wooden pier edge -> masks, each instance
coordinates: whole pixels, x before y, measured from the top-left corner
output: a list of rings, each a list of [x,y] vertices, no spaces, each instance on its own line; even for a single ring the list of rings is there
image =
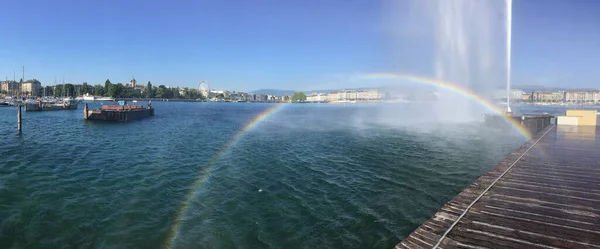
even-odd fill
[[[436,213],[394,247],[397,249],[412,248],[434,248],[443,235],[448,231],[459,218],[480,195],[500,176],[516,162],[538,141],[550,130],[556,125],[550,125],[541,130],[489,171],[481,176],[465,189],[449,201]],[[444,238],[439,246],[460,247],[460,244],[446,237]]]

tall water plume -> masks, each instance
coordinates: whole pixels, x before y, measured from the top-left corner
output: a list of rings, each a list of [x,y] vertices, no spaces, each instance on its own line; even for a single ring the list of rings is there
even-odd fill
[[[490,101],[500,93],[504,97],[504,88],[507,70],[505,67],[510,67],[508,60],[510,55],[504,56],[508,45],[504,42],[511,39],[505,36],[506,19],[504,11],[507,4],[503,1],[491,0],[410,0],[408,5],[399,1],[391,2],[387,22],[396,39],[390,48],[394,51],[392,61],[396,63],[396,67],[399,72],[421,75],[452,83]],[[427,109],[441,122],[477,119],[486,111],[476,102],[458,94],[447,92],[441,89],[435,89],[439,94],[436,102]]]
[[[506,76],[507,84],[506,82],[507,88],[507,110],[510,110],[510,100],[511,92],[510,94],[511,82],[511,68],[512,38],[512,0],[506,0],[506,44],[507,48],[506,53],[507,58],[506,59],[506,64],[507,62],[506,69],[507,74]]]

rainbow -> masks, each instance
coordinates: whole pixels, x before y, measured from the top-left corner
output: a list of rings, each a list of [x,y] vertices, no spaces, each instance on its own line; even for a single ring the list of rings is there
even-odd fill
[[[404,80],[422,84],[435,86],[456,93],[476,102],[487,109],[498,114],[509,124],[520,134],[528,140],[531,136],[530,132],[517,121],[505,115],[503,110],[494,104],[467,89],[452,83],[434,79],[417,76],[393,73],[370,73],[368,74],[359,74],[352,77],[351,80],[365,80],[374,79],[378,80],[385,79]]]
[[[277,104],[265,110],[255,117],[249,122],[237,133],[226,142],[222,149],[216,152],[210,160],[207,166],[200,173],[197,177],[176,214],[175,220],[172,226],[170,227],[168,236],[163,248],[172,248],[177,239],[180,232],[182,218],[199,188],[207,179],[215,164],[232,148],[239,142],[241,138],[262,121],[281,110],[287,104]],[[487,100],[468,90],[457,85],[439,80],[417,76],[389,73],[372,73],[368,74],[361,74],[353,76],[351,80],[385,79],[404,80],[439,87],[461,95],[476,102],[494,113],[503,114],[503,110]],[[532,137],[528,131],[516,121],[504,115],[501,115],[505,121],[526,138]]]
[[[274,114],[283,108],[287,104],[278,104],[266,109],[251,120],[237,133],[227,141],[223,147],[212,156],[207,166],[200,173],[197,177],[176,214],[175,220],[169,231],[169,234],[164,246],[166,248],[172,248],[179,234],[179,230],[181,226],[181,219],[185,213],[200,186],[205,182],[216,163],[232,148],[239,142],[242,137],[268,117]]]

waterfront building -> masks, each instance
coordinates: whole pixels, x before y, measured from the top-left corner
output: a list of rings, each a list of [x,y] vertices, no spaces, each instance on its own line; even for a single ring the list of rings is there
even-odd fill
[[[1,81],[0,84],[0,90],[3,94],[4,93],[11,95],[16,95],[18,94],[20,90],[20,86],[19,82],[12,80],[8,80],[6,81]]]
[[[146,85],[142,84],[137,84],[137,80],[136,82],[135,78],[132,78],[132,79],[128,85],[128,86],[137,90],[142,90],[146,88]]]
[[[348,100],[355,101],[353,100],[364,101],[379,100],[383,98],[384,97],[384,93],[383,92],[378,90],[379,89],[372,89],[368,90],[343,90],[339,92],[338,93],[338,100]]]
[[[41,82],[35,79],[25,81],[22,85],[22,92],[27,95],[31,95],[34,96],[39,95],[41,87]]]
[[[564,101],[565,97],[565,92],[563,91],[534,91],[532,95],[533,101],[540,102],[560,102]]]
[[[525,94],[521,95],[521,100],[526,102],[531,101],[532,96],[531,94],[523,93]]]
[[[335,91],[330,93],[325,96],[318,95],[313,93],[310,99],[314,101],[327,101],[331,102],[336,101],[342,101],[346,100],[351,101],[367,101],[380,100],[384,98],[385,94],[384,92],[377,89],[370,89],[368,90],[347,90]]]
[[[594,91],[588,90],[584,90],[580,91],[567,91],[565,94],[565,102],[578,103],[597,103],[600,99],[600,92],[598,91],[592,90]]]
[[[519,89],[511,89],[510,94],[510,99],[513,100],[522,100],[524,94],[526,94],[525,92]]]
[[[338,101],[340,99],[340,95],[339,92],[335,91],[334,92],[330,92],[327,96],[327,101],[331,102],[336,101]]]
[[[359,100],[379,100],[383,98],[384,97],[384,93],[383,92],[378,90],[379,89],[374,89],[370,90],[360,90],[356,92],[357,98]]]
[[[342,90],[338,92],[338,100],[343,100],[341,101],[348,100],[356,100],[357,98],[357,91],[355,90]]]
[[[306,102],[323,102],[328,101],[328,95],[323,93],[313,93],[309,95],[308,94]]]
[[[268,100],[268,96],[265,94],[254,94],[254,101],[258,101],[261,102],[266,101]]]

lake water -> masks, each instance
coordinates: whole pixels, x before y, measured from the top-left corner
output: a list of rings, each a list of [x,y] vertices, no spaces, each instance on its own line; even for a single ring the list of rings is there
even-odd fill
[[[122,124],[83,121],[82,107],[75,111],[23,113],[23,135],[16,135],[16,108],[0,108],[0,248],[215,248],[391,248],[431,216],[447,201],[523,143],[525,139],[513,132],[506,133],[484,127],[480,122],[435,123],[415,120],[399,114],[397,120],[388,111],[384,120],[375,105],[288,104],[241,134],[246,125],[275,104],[154,102],[156,117]],[[392,109],[400,113],[411,108],[400,105]]]

